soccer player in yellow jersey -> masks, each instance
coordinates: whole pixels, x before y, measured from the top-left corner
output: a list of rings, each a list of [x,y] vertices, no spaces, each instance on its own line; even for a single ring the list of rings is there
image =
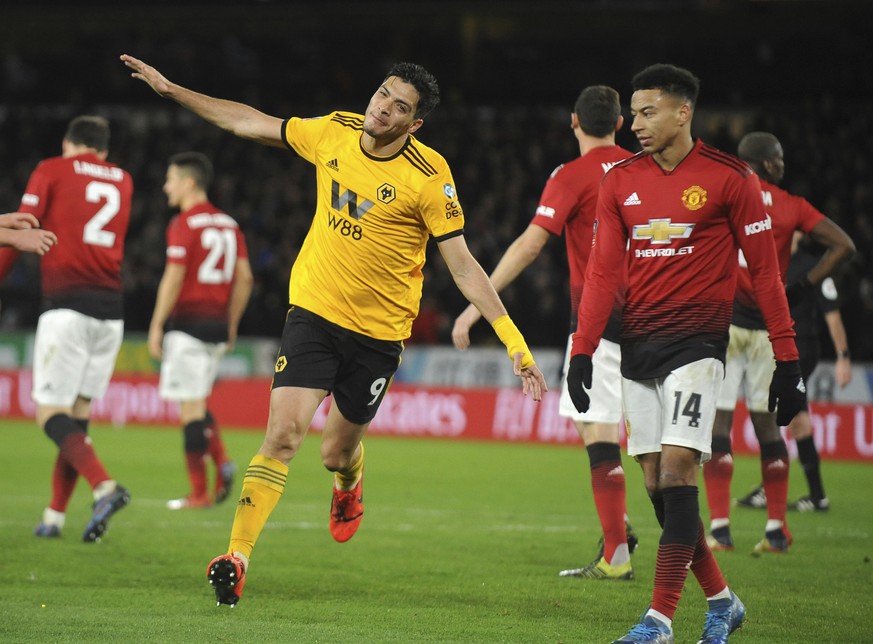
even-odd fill
[[[258,536],[285,488],[288,465],[296,454],[319,404],[329,393],[334,396],[322,434],[321,457],[325,468],[335,473],[329,526],[334,539],[344,543],[356,532],[363,513],[362,479],[365,452],[361,440],[399,366],[401,351],[419,309],[427,240],[433,236],[458,288],[492,326],[508,350],[515,374],[521,377],[524,392],[539,401],[547,386],[520,332],[512,322],[485,272],[469,251],[463,236],[464,217],[449,168],[442,156],[413,137],[440,99],[436,80],[422,67],[407,62],[394,65],[374,94],[363,115],[338,111],[317,119],[275,118],[244,104],[210,97],[172,83],[154,68],[126,54],[120,59],[159,95],[171,99],[210,122],[238,136],[267,145],[289,147],[316,167],[318,202],[312,224],[290,274],[290,304],[274,374],[265,440],[247,469],[231,533],[228,554],[214,558],[206,571],[219,603],[234,606],[241,596],[250,556]]]

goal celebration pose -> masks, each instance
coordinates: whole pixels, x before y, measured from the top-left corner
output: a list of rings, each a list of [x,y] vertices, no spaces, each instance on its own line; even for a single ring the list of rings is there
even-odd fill
[[[419,307],[427,241],[433,238],[459,290],[482,312],[508,350],[515,374],[522,379],[524,392],[538,401],[546,389],[545,379],[480,264],[472,256],[463,237],[464,216],[449,167],[443,157],[413,136],[440,98],[436,80],[421,66],[409,63],[394,64],[376,90],[363,114],[341,111],[310,119],[272,117],[244,104],[210,97],[173,84],[152,67],[127,54],[120,59],[155,91],[235,135],[267,145],[291,149],[315,166],[318,197],[312,224],[291,270],[288,313],[273,377],[269,418],[264,442],[245,473],[227,553],[213,559],[207,573],[219,604],[235,605],[241,596],[253,547],[286,486],[289,463],[296,454],[318,407],[329,393],[333,398],[322,435],[321,456],[324,466],[335,474],[329,524],[334,539],[344,543],[356,533],[363,514],[362,486],[365,454],[361,439],[378,408],[399,365],[404,339],[408,337]]]

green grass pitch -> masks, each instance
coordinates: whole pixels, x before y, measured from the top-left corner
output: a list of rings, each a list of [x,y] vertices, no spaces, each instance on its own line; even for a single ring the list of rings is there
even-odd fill
[[[357,536],[344,545],[332,541],[327,526],[331,479],[318,460],[318,434],[309,437],[291,467],[286,491],[255,548],[243,598],[237,608],[217,607],[204,575],[209,560],[226,549],[238,487],[223,507],[171,513],[163,503],[187,492],[180,429],[94,426],[90,432],[107,469],[132,491],[132,504],[115,516],[102,543],[84,544],[80,536],[90,514],[89,488],[81,480],[68,511],[62,539],[37,539],[31,534],[50,495],[50,473],[56,449],[32,422],[0,421],[1,455],[0,537],[2,541],[0,642],[608,642],[626,632],[650,601],[658,527],[643,489],[638,466],[625,456],[629,512],[641,540],[633,559],[637,580],[619,583],[558,578],[559,569],[582,565],[594,557],[599,531],[590,490],[587,457],[582,448],[374,437],[367,440],[366,515]],[[822,468],[833,509],[827,514],[790,514],[795,543],[790,553],[755,559],[748,553],[763,534],[765,514],[760,510],[734,509],[733,530],[737,551],[717,554],[728,580],[749,608],[746,626],[730,640],[739,644],[786,642],[873,642],[868,615],[873,597],[873,468],[870,464],[826,462]],[[674,622],[677,643],[695,642],[702,628],[705,601],[693,577],[687,585]],[[223,431],[229,451],[242,471],[261,443],[261,431]],[[733,495],[744,494],[758,479],[758,459],[737,457]],[[792,467],[791,499],[806,491],[801,471]]]

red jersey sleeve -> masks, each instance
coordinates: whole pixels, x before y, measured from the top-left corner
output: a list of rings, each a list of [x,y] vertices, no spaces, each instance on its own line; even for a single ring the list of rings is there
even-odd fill
[[[48,174],[45,170],[45,162],[41,162],[34,170],[29,179],[19,207],[19,211],[33,214],[38,219],[42,221],[49,205],[50,201],[50,183]]]
[[[790,195],[795,201],[795,205],[798,211],[798,224],[803,231],[808,234],[818,223],[827,217],[805,199],[801,197]]]
[[[544,188],[534,217],[531,223],[538,225],[553,234],[560,236],[563,231],[569,215],[573,212],[578,200],[578,193],[561,181],[560,172],[565,166],[561,165],[551,175]]]
[[[33,172],[27,182],[27,188],[21,198],[21,202],[18,207],[18,212],[28,212],[41,221],[45,212],[48,201],[48,183],[43,172],[38,172],[41,162]],[[4,280],[21,253],[14,248],[0,248],[0,284]]]
[[[35,171],[31,175],[28,182],[27,188],[17,211],[31,213],[41,221],[47,201],[47,185],[42,173]],[[1,248],[0,253],[0,284],[6,276],[19,257],[20,252],[13,248]]]
[[[168,226],[166,235],[167,241],[166,259],[168,263],[187,264],[189,255],[188,250],[192,236],[189,227],[184,225],[180,217],[177,216],[173,218]]]
[[[31,213],[41,222],[45,213],[48,201],[48,183],[45,173],[41,171],[42,161],[30,176],[26,189],[17,211]],[[19,257],[20,252],[13,248],[2,248],[0,252],[0,282],[2,282]]]
[[[572,355],[584,354],[593,355],[608,321],[624,269],[628,239],[627,232],[614,199],[609,190],[601,188],[598,198],[591,253],[586,271],[585,284],[578,312],[577,329],[573,336]],[[605,187],[610,179],[609,173],[603,183]]]
[[[761,197],[761,187],[757,175],[750,174],[737,180],[730,218],[734,234],[747,262],[756,299],[765,321],[776,359],[780,361],[799,359],[795,344],[793,326],[782,281],[773,233]]]

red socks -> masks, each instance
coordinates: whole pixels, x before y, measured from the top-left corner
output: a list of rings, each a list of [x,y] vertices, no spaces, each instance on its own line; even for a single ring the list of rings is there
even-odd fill
[[[780,520],[785,524],[787,505],[789,470],[789,463],[787,447],[782,439],[776,442],[761,445],[761,462],[762,480],[767,500],[768,520]]]
[[[626,485],[625,474],[622,466],[620,448],[618,444],[600,442],[589,445],[586,449],[589,455],[592,487],[595,504],[604,535],[604,559],[611,564],[616,548],[626,543],[625,517],[626,513]]]
[[[60,452],[56,460],[52,477],[52,496],[49,508],[57,512],[64,513],[75,488],[76,483],[78,479],[78,472],[64,457]]]
[[[675,613],[689,569],[694,560],[700,533],[698,490],[696,486],[678,486],[663,489],[661,493],[664,510],[664,523],[658,549],[652,603],[653,609],[672,619]]]
[[[207,428],[206,433],[208,441],[207,451],[217,468],[228,461],[222,439],[221,441],[219,426],[215,421],[211,414],[207,414]]]
[[[207,480],[205,460],[205,453],[199,452],[186,452],[186,465],[192,492],[192,496],[201,498],[208,496],[207,487]]]
[[[611,562],[616,549],[620,545],[626,543],[625,515],[626,511],[625,500],[626,492],[625,475],[620,461],[602,462],[591,470],[593,496],[604,535],[604,557],[607,562]]]
[[[60,457],[64,458],[75,470],[87,480],[92,489],[102,482],[111,478],[97,456],[92,446],[90,438],[84,432],[74,431],[67,435],[60,447]]]
[[[707,500],[710,510],[710,520],[730,518],[731,498],[730,490],[734,466],[731,453],[713,453],[711,460],[704,464],[703,469]]]
[[[705,540],[706,531],[701,520],[699,524],[697,541],[694,554],[694,559],[691,566],[691,570],[697,579],[706,597],[713,597],[723,590],[727,584],[711,550]]]

